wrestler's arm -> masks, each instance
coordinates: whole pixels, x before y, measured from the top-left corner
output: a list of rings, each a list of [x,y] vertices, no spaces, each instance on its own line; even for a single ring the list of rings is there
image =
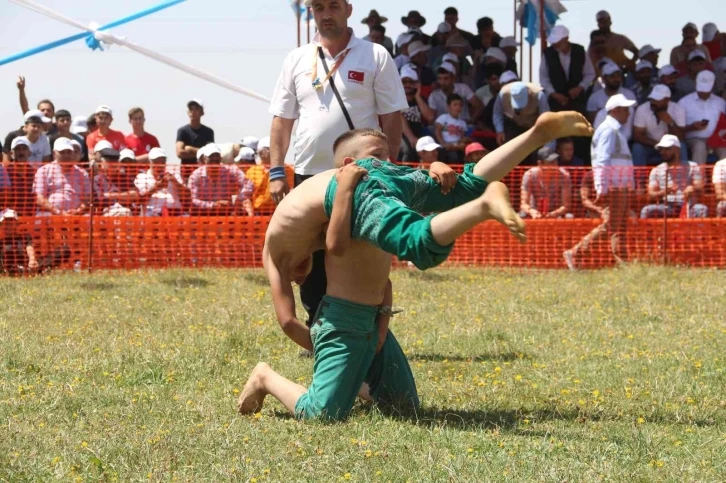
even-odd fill
[[[326,235],[326,249],[332,255],[338,257],[343,256],[351,245],[351,224],[354,194],[358,181],[368,172],[364,169],[354,164],[349,164],[338,170],[336,177],[338,184],[333,205],[331,216]]]

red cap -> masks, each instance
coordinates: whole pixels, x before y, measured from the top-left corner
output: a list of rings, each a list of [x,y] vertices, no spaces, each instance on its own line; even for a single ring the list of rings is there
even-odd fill
[[[488,151],[479,143],[471,143],[466,146],[465,151],[465,155],[467,156],[473,152],[482,151]]]

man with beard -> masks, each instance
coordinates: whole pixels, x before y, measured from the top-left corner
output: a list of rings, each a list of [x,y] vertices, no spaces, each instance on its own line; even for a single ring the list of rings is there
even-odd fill
[[[669,89],[664,85],[656,85],[648,97],[649,101],[641,105],[636,109],[634,119],[634,127],[633,162],[635,166],[641,167],[650,164],[648,161],[654,158],[660,159],[659,153],[655,147],[665,134],[671,134],[682,140],[684,140],[686,115],[683,107],[670,100],[671,94]],[[682,154],[683,160],[688,156],[685,150],[685,143],[682,143],[684,148]]]
[[[416,162],[420,160],[416,150],[416,146],[419,139],[425,135],[425,127],[433,122],[435,118],[435,113],[428,105],[421,95],[419,79],[417,72],[410,66],[405,66],[401,71],[401,77],[409,108],[403,111],[403,133],[404,135],[401,150],[399,154],[399,160],[406,162]]]
[[[617,94],[621,94],[631,101],[636,101],[635,94],[627,88],[622,87],[623,81],[623,74],[620,68],[615,63],[606,63],[602,69],[602,79],[604,83],[604,89],[598,91],[592,94],[588,100],[587,105],[587,115],[589,122],[594,122],[597,113],[606,106],[608,99]]]

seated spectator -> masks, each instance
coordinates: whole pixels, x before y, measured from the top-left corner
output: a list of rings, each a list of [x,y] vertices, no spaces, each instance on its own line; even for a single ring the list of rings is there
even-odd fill
[[[418,140],[426,133],[426,126],[434,122],[435,118],[435,114],[423,98],[420,91],[419,78],[417,72],[412,68],[405,65],[401,72],[401,76],[404,90],[409,107],[402,112],[403,122],[402,121],[403,135],[401,149],[399,153],[399,160],[406,162],[415,162],[419,160],[415,147]]]
[[[88,152],[86,147],[84,138],[71,132],[72,121],[72,117],[69,111],[62,109],[55,112],[56,126],[56,134],[49,136],[49,142],[52,146],[59,137],[64,137],[76,141],[83,146],[81,157],[79,160],[88,162]]]
[[[77,165],[85,166],[85,163],[81,163],[83,155],[83,150],[85,146],[85,143],[82,144],[81,142],[75,139],[71,139],[70,141],[73,148],[74,153],[73,162]]]
[[[641,167],[652,165],[660,160],[660,155],[655,147],[665,134],[671,134],[683,141],[685,134],[686,114],[682,106],[670,101],[670,90],[664,85],[656,85],[649,96],[649,101],[639,106],[635,112],[633,126],[634,143],[632,148],[633,162],[634,166]],[[682,159],[687,159],[687,151],[683,142]]]
[[[464,101],[460,95],[453,93],[447,99],[448,113],[437,118],[435,124],[435,136],[437,140],[445,150],[444,162],[459,163],[463,161],[465,148],[469,141],[466,135],[467,129],[467,125],[465,121],[461,119]]]
[[[726,113],[726,100],[712,94],[716,75],[709,71],[703,71],[698,74],[696,82],[696,92],[688,95],[679,101],[679,105],[685,109],[686,117],[685,139],[691,154],[690,159],[700,165],[706,164],[708,154],[707,142],[714,132],[722,114]],[[716,151],[718,159],[726,158],[726,148],[717,148]]]
[[[712,181],[714,186],[717,203],[717,217],[726,217],[726,159],[717,162],[714,167]]]
[[[433,71],[428,66],[428,52],[431,47],[418,40],[417,41],[411,42],[408,47],[408,54],[410,59],[410,63],[403,67],[409,66],[414,69],[418,75],[420,85],[426,87],[427,94],[431,92],[431,86],[436,82],[437,78]]]
[[[443,62],[444,55],[447,54],[446,43],[451,34],[452,30],[451,26],[445,22],[441,22],[438,27],[437,30],[432,38],[432,48],[429,52],[429,67],[435,71]]]
[[[254,186],[254,190],[252,194],[252,208],[255,215],[270,215],[274,212],[276,205],[273,200],[269,190],[269,175],[270,167],[269,138],[263,138],[258,146],[261,163],[250,167],[245,174],[246,178],[252,182]],[[287,180],[290,186],[294,186],[294,168],[290,165],[285,165],[284,167]]]
[[[666,65],[659,69],[659,76],[658,83],[668,87],[671,93],[671,101],[677,103],[680,99],[680,98],[676,89],[676,83],[679,77],[679,73],[674,67],[670,65]]]
[[[230,215],[237,211],[237,204],[251,217],[255,212],[252,208],[251,197],[254,191],[254,184],[247,179],[242,171],[233,166],[221,165],[222,160],[220,148],[214,144],[210,144],[204,147],[204,157],[207,163],[195,170],[189,179],[188,184],[191,193],[192,205],[192,215],[223,216]]]
[[[91,187],[89,176],[87,172],[73,164],[74,153],[71,141],[66,138],[58,138],[54,144],[54,161],[39,168],[35,174],[33,186],[33,191],[36,196],[36,202],[38,209],[37,216],[58,215],[82,215],[88,211],[87,201],[90,197]]]
[[[176,155],[181,161],[181,165],[190,165],[197,164],[197,151],[201,148],[215,141],[214,135],[214,131],[201,123],[201,119],[204,115],[204,107],[202,101],[194,99],[187,103],[188,115],[190,122],[186,125],[179,128],[177,132],[176,145]]]
[[[489,79],[489,91],[492,95],[478,119],[476,124],[479,129],[491,131],[495,132],[494,122],[493,117],[495,105],[502,87],[504,86],[519,81],[518,77],[514,72],[506,71],[495,80],[491,76]]]
[[[240,149],[237,156],[234,158],[234,162],[243,165],[252,165],[256,164],[256,155],[255,151],[251,148],[243,145]]]
[[[85,138],[89,132],[88,125],[88,119],[84,116],[77,116],[73,118],[70,129],[70,133],[80,136],[84,139],[84,145],[85,143]]]
[[[569,39],[569,31],[565,26],[559,25],[553,28],[548,38],[550,45],[545,51],[540,66],[540,82],[548,98],[550,109],[555,112],[567,110],[574,110],[586,114],[587,91],[595,79],[595,70],[583,46],[571,43]]]
[[[458,14],[458,10],[454,7],[449,7],[444,10],[444,22],[449,25],[450,25],[452,34],[460,35],[462,37],[469,43],[473,41],[476,36],[472,33],[467,31],[461,30],[458,26],[459,18]]]
[[[688,62],[688,74],[679,78],[676,83],[676,90],[679,92],[680,99],[696,91],[696,80],[699,73],[708,70],[707,62],[703,53],[699,51],[694,51],[689,55]],[[720,72],[715,75],[714,94],[719,95],[723,90],[723,76]]]
[[[421,37],[415,33],[405,33],[398,37],[396,45],[398,54],[393,58],[395,66],[399,70],[405,65],[410,64],[410,58],[408,54],[408,48],[410,44],[417,40],[420,40]]]
[[[632,77],[636,80],[629,89],[635,94],[638,105],[642,104],[646,102],[654,84],[652,80],[653,73],[655,70],[654,66],[649,61],[641,60],[636,65],[634,74]]]
[[[438,70],[437,74],[439,89],[434,90],[429,97],[428,102],[429,107],[435,112],[435,117],[437,118],[448,113],[448,97],[452,94],[458,94],[464,101],[463,107],[460,119],[467,123],[478,118],[483,106],[472,90],[465,84],[455,82],[456,68],[451,64],[445,61]]]
[[[465,149],[465,163],[476,163],[484,157],[489,152],[481,143],[475,142],[467,145]]]
[[[645,44],[638,52],[638,56],[641,60],[649,62],[653,66],[652,79],[651,83],[654,85],[658,83],[658,80],[660,76],[658,67],[659,61],[659,56],[662,49],[656,48],[649,44]],[[630,86],[626,84],[626,87],[630,88]]]
[[[167,156],[164,150],[160,148],[152,148],[149,154],[150,168],[145,172],[139,173],[134,180],[134,185],[139,195],[142,205],[142,216],[179,216],[183,214],[183,201],[188,198],[189,192],[178,171],[172,173],[167,168]]]
[[[498,69],[492,69],[486,79],[486,84],[478,89],[475,94],[485,107],[498,93],[501,88],[500,79],[503,72]]]
[[[6,199],[5,207],[11,208],[20,213],[21,216],[28,216],[35,213],[35,198],[32,190],[33,182],[36,170],[28,160],[30,153],[30,141],[24,136],[14,138],[10,146],[11,160],[4,165],[10,180],[10,184],[12,188]]]
[[[70,257],[71,252],[68,246],[64,245],[53,250],[45,256],[37,257],[31,235],[20,233],[18,229],[19,224],[18,215],[13,209],[7,209],[0,213],[0,225],[3,229],[4,234],[0,242],[0,270],[4,275],[15,276],[42,275],[66,262]]]
[[[723,57],[726,53],[726,34],[720,32],[716,24],[710,22],[703,25],[703,45],[708,49],[711,59],[715,60]]]
[[[99,152],[101,157],[100,172],[94,176],[94,186],[95,196],[98,203],[97,208],[102,209],[105,216],[127,216],[132,214],[133,203],[140,199],[139,193],[122,169],[119,152],[113,149],[106,148]],[[132,157],[134,153],[130,149],[127,156]]]
[[[473,67],[467,58],[471,53],[471,48],[470,43],[459,33],[450,35],[446,43],[446,49],[451,56],[456,58],[449,61],[456,67],[456,81],[472,86],[473,81]]]
[[[148,162],[143,163],[143,164],[136,161],[137,157],[134,151],[127,148],[128,149],[121,150],[119,154],[119,161],[120,165],[119,170],[119,177],[123,179],[122,183],[126,186],[130,186],[138,173],[144,172],[148,166]]]
[[[692,218],[707,218],[708,210],[706,206],[697,202],[698,197],[703,193],[704,183],[700,167],[696,163],[680,159],[681,148],[679,139],[675,135],[666,134],[656,146],[664,162],[651,170],[648,188],[648,198],[656,203],[644,206],[641,212],[641,218],[683,217]]]
[[[443,148],[430,136],[424,136],[419,139],[416,145],[416,149],[421,163],[429,164],[438,161],[439,155],[439,149]]]
[[[12,186],[9,174],[4,165],[0,162],[0,210],[8,206],[8,201],[12,201],[11,185]]]
[[[382,24],[387,22],[388,18],[380,16],[377,10],[371,10],[367,17],[362,19],[362,24],[369,26],[369,34],[362,39],[365,40],[382,45],[387,49],[392,56],[394,52],[392,39],[385,36],[386,32],[386,28]]]
[[[95,152],[95,147],[97,143],[103,140],[107,141],[112,144],[112,149],[119,151],[125,148],[125,136],[119,131],[112,130],[110,127],[113,121],[113,112],[107,105],[99,105],[96,110],[95,116],[98,127],[96,131],[89,134],[86,138],[86,142],[88,149],[89,155]]]
[[[132,127],[132,132],[125,137],[125,145],[128,149],[132,150],[135,156],[135,161],[139,163],[148,164],[149,160],[148,155],[152,148],[160,147],[159,142],[155,135],[150,134],[145,131],[145,114],[142,108],[138,107],[133,107],[128,111],[129,122]]]
[[[707,47],[703,45],[699,45],[696,39],[699,34],[698,27],[693,23],[687,23],[682,30],[682,44],[672,49],[670,57],[670,64],[675,67],[678,68],[680,64],[687,62],[689,54],[695,50],[701,51],[706,56],[706,60],[710,62],[711,60]]]
[[[512,36],[507,36],[509,37],[505,37],[501,40],[499,48],[506,54],[507,60],[505,67],[505,70],[509,70],[514,72],[518,72],[518,64],[516,59],[516,55],[521,44]]]
[[[258,138],[254,136],[244,136],[240,143],[240,147],[247,147],[251,149],[256,153],[259,142],[259,138]]]
[[[572,167],[579,168],[585,166],[585,162],[580,158],[575,155],[574,139],[569,137],[567,138],[559,138],[556,142],[556,152],[559,156],[558,161],[558,165],[563,168],[568,168]]]
[[[497,135],[497,144],[501,145],[533,127],[538,117],[542,114],[549,111],[549,105],[545,94],[542,88],[535,84],[520,82],[515,82],[503,86],[494,104],[493,122]]]
[[[621,70],[615,63],[607,63],[602,69],[602,79],[604,83],[604,89],[594,92],[587,101],[587,116],[590,122],[594,122],[596,116],[599,111],[604,108],[609,98],[617,94],[621,94],[630,100],[636,101],[636,97],[634,93],[628,89],[622,87],[623,81],[623,75]]]
[[[543,147],[537,152],[538,166],[528,169],[522,177],[520,216],[524,218],[536,219],[547,218],[572,218],[571,209],[571,181],[569,173],[564,169],[558,166],[559,155],[548,147]]]
[[[490,72],[502,72],[506,71],[507,58],[505,53],[498,47],[491,47],[482,55],[478,62],[474,84],[477,88],[483,86],[487,77]]]
[[[606,46],[606,55],[617,65],[621,68],[632,71],[638,58],[638,50],[630,39],[623,35],[612,32],[611,28],[612,22],[610,14],[607,11],[603,10],[597,13],[596,18],[599,30],[605,34]],[[628,58],[625,54],[626,50],[633,54],[632,59]]]

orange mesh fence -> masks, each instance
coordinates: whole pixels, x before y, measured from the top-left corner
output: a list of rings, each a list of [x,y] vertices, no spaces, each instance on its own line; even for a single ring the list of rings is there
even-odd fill
[[[92,177],[83,168],[45,165],[40,170],[11,162],[5,169],[11,186],[0,185],[0,206],[18,212],[19,222],[0,223],[0,235],[5,240],[22,235],[29,236],[37,259],[44,260],[40,267],[111,269],[181,267],[260,267],[265,233],[273,207],[268,196],[269,178],[266,167],[221,166],[193,169],[183,175],[174,165],[155,171],[141,165],[103,165]],[[666,203],[648,196],[647,189],[650,169],[634,170],[635,187],[626,207],[623,226],[616,228],[613,220],[605,221],[587,203],[595,199],[592,170],[585,168],[566,169],[569,183],[548,174],[529,172],[526,189],[522,190],[523,177],[529,168],[516,168],[504,181],[510,189],[513,207],[527,216],[525,207],[544,215],[560,207],[563,189],[570,193],[570,202],[559,219],[527,219],[528,244],[521,245],[501,226],[492,221],[482,224],[458,240],[448,264],[545,268],[566,268],[563,252],[574,249],[574,261],[579,268],[600,268],[615,264],[613,238],[620,238],[620,255],[626,259],[707,267],[726,267],[726,218],[715,218],[726,203],[717,199],[708,166],[699,174],[705,185],[682,206],[677,202],[687,184],[681,172],[663,174],[673,199]],[[12,254],[12,244],[3,243],[2,270],[12,274],[14,266],[27,264],[23,254]],[[660,211],[645,207],[661,203],[665,209]],[[529,198],[523,206],[522,194]]]

